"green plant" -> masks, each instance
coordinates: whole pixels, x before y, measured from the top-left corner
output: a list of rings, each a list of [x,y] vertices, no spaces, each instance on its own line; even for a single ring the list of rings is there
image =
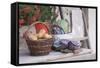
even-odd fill
[[[52,7],[51,9],[50,6],[40,6],[41,8],[40,7],[42,14],[41,12],[41,16],[40,21],[50,20],[51,18],[52,12],[51,11]]]
[[[19,7],[19,18],[23,18],[25,20],[25,24],[28,25],[31,21],[33,23],[32,17],[33,18],[37,18],[33,21],[39,21],[43,22],[48,21],[52,23],[56,20],[56,18],[55,13],[51,10],[55,7],[53,6],[49,6],[35,5],[28,5],[22,4],[24,5],[20,4]]]

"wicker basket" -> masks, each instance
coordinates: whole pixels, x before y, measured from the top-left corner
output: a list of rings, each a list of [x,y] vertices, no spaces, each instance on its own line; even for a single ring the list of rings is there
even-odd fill
[[[52,37],[51,39],[44,39],[34,40],[30,40],[27,36],[26,34],[25,38],[30,52],[30,55],[34,56],[38,56],[47,55],[50,53],[53,42],[53,41]],[[31,26],[34,25],[33,23],[30,27],[29,25],[29,28],[33,27]],[[27,29],[27,31],[28,31],[28,30]]]

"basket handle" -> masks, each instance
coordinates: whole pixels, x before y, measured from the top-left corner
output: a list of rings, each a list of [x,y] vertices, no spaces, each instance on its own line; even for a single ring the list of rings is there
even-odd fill
[[[28,28],[23,34],[23,38],[28,39],[29,39],[27,34],[28,34],[29,29],[32,27],[34,26],[32,25],[34,25],[39,22],[35,22],[33,23],[32,24],[28,26]]]

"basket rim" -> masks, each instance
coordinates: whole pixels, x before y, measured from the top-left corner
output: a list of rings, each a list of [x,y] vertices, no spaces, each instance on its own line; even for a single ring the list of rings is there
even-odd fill
[[[53,38],[45,39],[44,39],[32,40],[28,38],[25,40],[33,41],[34,42],[45,41],[49,40],[53,40]]]

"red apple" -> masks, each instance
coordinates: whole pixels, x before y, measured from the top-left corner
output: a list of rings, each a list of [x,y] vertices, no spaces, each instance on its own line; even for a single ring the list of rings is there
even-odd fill
[[[22,27],[23,26],[25,22],[24,19],[19,19],[19,26]]]

